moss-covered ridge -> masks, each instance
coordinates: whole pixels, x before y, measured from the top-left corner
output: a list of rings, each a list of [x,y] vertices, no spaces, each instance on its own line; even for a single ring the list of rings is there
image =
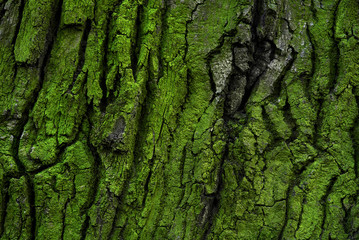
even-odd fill
[[[146,0],[98,0],[82,1],[60,0],[9,0],[0,2],[0,169],[0,239],[355,239],[359,237],[358,172],[359,127],[358,122],[358,17],[359,3],[354,0],[306,0],[300,1],[278,0],[222,0]]]

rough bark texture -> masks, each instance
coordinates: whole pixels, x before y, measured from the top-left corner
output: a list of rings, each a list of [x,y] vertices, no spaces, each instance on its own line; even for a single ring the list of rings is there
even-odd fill
[[[359,1],[353,0],[82,0],[0,0],[0,239],[311,239],[359,239],[359,201],[358,196],[359,126],[358,115],[359,93]]]

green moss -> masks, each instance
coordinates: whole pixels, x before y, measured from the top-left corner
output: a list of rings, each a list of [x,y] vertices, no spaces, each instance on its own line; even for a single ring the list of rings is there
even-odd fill
[[[9,186],[7,190],[9,195],[6,212],[11,213],[6,215],[4,221],[4,231],[2,239],[27,239],[31,238],[31,234],[30,229],[31,229],[30,204],[30,200],[28,194],[30,190],[28,183],[25,178],[26,177],[22,177],[18,179],[11,179],[9,182]]]
[[[357,71],[357,4],[354,0],[318,1],[257,1],[255,5],[250,1],[156,1],[105,0],[93,1],[9,1],[0,4],[0,71],[1,82],[0,97],[0,188],[0,229],[1,239],[23,238],[56,239],[232,239],[341,239],[356,238],[358,224],[357,191],[358,80]]]
[[[48,39],[50,38],[50,34],[51,28],[54,28],[55,14],[57,6],[58,1],[52,1],[42,0],[40,1],[32,0],[26,2],[19,32],[17,36],[14,50],[15,60],[18,62],[34,65],[38,62],[41,56],[45,54],[46,49],[48,45]]]
[[[95,188],[94,175],[95,168],[93,159],[90,151],[82,140],[74,144],[63,153],[62,162],[37,174],[34,178],[34,188],[36,212],[36,221],[37,237],[42,238],[48,238],[52,239],[60,236],[77,238],[81,237],[82,225],[84,224],[86,216],[84,212],[91,202],[93,202],[92,188]]]
[[[82,25],[84,24],[87,19],[93,19],[94,15],[94,5],[95,5],[94,1],[75,1],[65,0],[63,1],[62,12],[62,20],[65,25],[77,24]]]

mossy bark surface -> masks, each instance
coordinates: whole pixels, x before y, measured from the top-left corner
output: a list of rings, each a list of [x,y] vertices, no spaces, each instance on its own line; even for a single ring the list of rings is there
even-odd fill
[[[67,0],[0,0],[0,239],[322,239],[359,239],[358,163],[359,159],[359,2],[354,0]]]

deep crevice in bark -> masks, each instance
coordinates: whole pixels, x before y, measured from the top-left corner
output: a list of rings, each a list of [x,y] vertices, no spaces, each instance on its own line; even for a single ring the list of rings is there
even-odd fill
[[[159,56],[155,56],[153,57],[158,57],[159,62],[158,77],[157,79],[153,79],[156,84],[158,83],[159,79],[161,79],[164,75],[164,67],[163,50],[162,46],[164,45],[165,35],[168,29],[168,0],[163,0],[163,5],[161,9],[161,25],[159,26],[158,27],[161,35],[159,41],[160,43],[158,49]]]
[[[332,190],[339,176],[340,175],[335,175],[335,176],[331,178],[330,182],[327,187],[326,193],[325,194],[321,199],[321,201],[320,201],[323,206],[323,217],[321,225],[321,230],[322,230],[320,235],[320,239],[322,239],[322,236],[326,228],[324,227],[326,222],[327,217],[328,199],[329,196],[332,192]]]
[[[1,195],[0,197],[2,198],[1,202],[2,204],[0,207],[1,210],[0,215],[0,239],[3,235],[5,230],[5,223],[7,212],[7,208],[9,201],[9,193],[8,191],[10,183],[9,182],[10,179],[7,177],[6,176],[3,180],[3,185],[1,191]]]
[[[132,43],[131,50],[131,65],[132,73],[136,83],[138,62],[140,51],[141,41],[142,35],[141,37],[142,29],[142,15],[144,10],[143,9],[143,5],[139,5],[137,8],[137,14],[135,22],[135,35]]]
[[[115,209],[115,214],[113,219],[110,231],[108,237],[108,239],[113,239],[113,236],[116,228],[116,224],[118,220],[120,215],[120,211],[121,205],[120,206],[121,200],[120,202],[120,197],[116,197],[115,199],[116,199],[118,203],[118,207],[117,205]]]
[[[338,0],[335,6],[333,13],[333,24],[331,29],[332,33],[332,37],[333,45],[332,55],[330,57],[330,68],[333,73],[331,73],[333,79],[331,85],[330,92],[334,92],[334,88],[337,83],[338,76],[339,71],[339,67],[338,67],[340,56],[340,52],[339,45],[340,41],[337,40],[335,36],[335,29],[337,21],[337,13],[341,0]]]
[[[34,185],[32,177],[28,175],[25,176],[25,177],[27,181],[28,193],[30,209],[31,223],[30,230],[31,236],[30,234],[30,239],[35,240],[36,238],[36,224],[37,220],[36,215],[35,196]]]
[[[95,201],[99,186],[100,180],[102,173],[103,167],[100,155],[98,153],[96,148],[91,144],[89,139],[86,141],[94,159],[94,163],[92,167],[93,180],[93,186],[90,187],[90,190],[88,198],[86,202],[84,203],[83,208],[81,213],[82,215],[86,213],[93,205]]]
[[[81,238],[79,239],[84,240],[86,239],[87,232],[88,226],[89,228],[90,217],[88,216],[86,216],[85,220],[81,228]]]
[[[14,37],[12,41],[12,45],[14,46],[18,35],[20,31],[20,28],[22,20],[24,10],[25,6],[25,0],[21,0],[20,2],[18,18],[16,27]],[[5,15],[5,12],[4,13]]]
[[[106,20],[106,28],[105,32],[106,34],[102,48],[104,51],[104,55],[103,55],[101,72],[100,79],[100,87],[102,91],[102,97],[100,101],[100,111],[104,113],[106,112],[106,108],[108,104],[107,95],[107,85],[106,81],[108,68],[108,61],[107,57],[109,48],[109,42],[110,30],[112,13],[111,13],[107,15]]]
[[[295,181],[293,181],[293,183],[289,185],[286,194],[286,198],[285,200],[286,204],[285,211],[285,217],[284,222],[279,234],[278,239],[279,240],[283,239],[284,232],[287,226],[289,218],[289,213],[290,203],[289,205],[290,194],[293,190],[295,185]]]
[[[217,184],[217,188],[214,193],[209,195],[203,194],[202,198],[206,198],[207,203],[209,199],[208,208],[209,209],[205,209],[206,207],[201,211],[205,210],[209,212],[209,215],[205,221],[206,221],[206,225],[204,233],[202,238],[203,240],[207,240],[210,233],[211,233],[213,224],[216,216],[219,210],[221,195],[221,194],[223,187],[223,177],[224,171],[223,167],[224,163],[228,158],[229,150],[229,139],[227,139],[223,156],[221,160],[217,177],[218,181]],[[227,128],[227,126],[224,127]],[[202,212],[200,215],[201,216]]]
[[[70,93],[79,75],[82,71],[84,65],[85,59],[86,50],[88,37],[91,30],[91,20],[89,19],[87,19],[85,23],[85,25],[80,43],[80,46],[78,56],[78,61],[75,72],[74,72],[73,76],[73,80],[69,87],[67,88],[69,89],[66,91]]]
[[[339,17],[337,12],[340,0],[333,13],[333,8],[329,11],[324,7],[327,7],[324,3],[321,10],[317,10],[313,0],[311,1],[311,6],[305,6],[305,4],[302,2],[303,11],[312,12],[313,16],[307,16],[310,19],[305,21],[310,22],[312,18],[322,22],[321,18],[318,20],[317,17],[323,17],[320,15],[326,11],[331,13],[327,15],[334,17],[334,22],[332,26],[327,26],[327,28],[322,31],[326,31],[332,29],[333,39],[330,41],[329,47],[331,50],[326,59],[330,61],[324,71],[324,74],[330,77],[330,82],[325,86],[325,89],[319,84],[319,91],[317,93],[315,88],[313,92],[311,92],[310,80],[318,74],[321,74],[322,69],[317,66],[322,61],[321,46],[317,42],[322,36],[316,34],[316,32],[310,32],[317,29],[309,27],[309,23],[300,26],[304,28],[304,38],[303,35],[298,35],[299,29],[294,21],[297,21],[294,16],[297,14],[290,15],[293,18],[288,18],[289,14],[295,13],[295,9],[291,9],[292,5],[288,4],[288,9],[286,9],[286,1],[278,9],[278,12],[272,11],[273,6],[267,6],[270,3],[264,0],[257,0],[252,7],[253,16],[251,16],[251,43],[232,42],[232,56],[234,60],[237,53],[241,51],[249,55],[246,64],[248,64],[249,70],[243,70],[235,64],[235,60],[232,62],[232,71],[230,75],[228,86],[219,94],[216,93],[216,79],[213,79],[211,64],[215,54],[220,53],[224,40],[231,40],[230,38],[235,37],[231,34],[221,36],[221,45],[209,53],[203,64],[207,64],[207,70],[203,74],[208,74],[210,80],[211,90],[213,91],[212,99],[208,102],[212,104],[214,100],[219,100],[219,105],[223,104],[221,101],[224,99],[224,113],[223,116],[218,117],[224,119],[224,133],[226,140],[224,155],[219,164],[218,180],[215,192],[211,194],[201,193],[201,196],[204,207],[196,220],[203,224],[197,224],[196,228],[190,226],[192,224],[185,219],[190,216],[186,213],[174,213],[173,223],[171,220],[163,220],[166,214],[161,212],[156,218],[156,221],[163,221],[164,226],[161,226],[160,223],[147,222],[144,224],[147,231],[149,225],[153,231],[148,235],[155,236],[156,233],[165,236],[167,230],[170,229],[178,222],[175,223],[180,217],[184,217],[184,223],[180,223],[186,233],[181,233],[180,236],[187,236],[186,234],[197,234],[192,236],[198,237],[199,233],[203,239],[211,238],[212,234],[223,234],[218,230],[217,221],[214,220],[223,216],[219,215],[219,207],[228,207],[220,205],[222,204],[222,198],[225,198],[226,194],[222,195],[222,191],[228,190],[222,186],[225,178],[223,165],[226,161],[229,161],[227,158],[232,158],[230,154],[233,154],[233,161],[230,164],[237,164],[233,170],[236,174],[234,181],[240,186],[235,191],[242,191],[240,183],[242,182],[245,171],[247,174],[251,173],[251,169],[247,169],[245,165],[250,163],[253,160],[246,157],[245,160],[236,158],[243,158],[247,146],[243,146],[244,149],[234,149],[238,147],[235,143],[239,137],[247,138],[243,144],[253,144],[253,156],[258,156],[264,166],[259,167],[258,173],[261,177],[265,177],[266,170],[269,171],[271,159],[266,158],[266,154],[280,146],[279,143],[286,142],[288,149],[290,146],[292,149],[289,149],[293,157],[291,160],[293,164],[298,164],[293,167],[291,166],[289,171],[292,171],[294,176],[290,176],[290,179],[295,178],[296,179],[290,182],[288,188],[284,188],[286,199],[280,199],[280,202],[285,200],[285,215],[284,222],[281,222],[281,229],[270,230],[274,235],[271,236],[279,237],[279,239],[285,238],[289,226],[288,220],[298,221],[299,220],[296,233],[298,236],[303,233],[302,218],[304,223],[307,224],[307,213],[310,212],[310,204],[306,204],[308,193],[302,189],[304,192],[298,193],[303,195],[303,200],[300,200],[301,196],[294,197],[294,187],[298,185],[307,178],[303,175],[310,171],[313,166],[320,157],[325,157],[329,150],[334,150],[321,145],[317,140],[332,142],[330,134],[325,134],[326,114],[328,114],[328,109],[322,109],[326,107],[329,96],[326,96],[326,92],[329,91],[332,97],[333,103],[340,100],[340,97],[335,97],[336,85],[340,83],[336,82],[341,80],[339,69],[341,62],[338,62],[338,58],[347,56],[341,56],[342,51],[345,52],[341,45],[339,45],[340,41],[335,38],[336,23]],[[152,181],[156,181],[156,175],[163,171],[155,171],[159,164],[165,172],[166,166],[166,161],[157,163],[158,159],[164,156],[170,156],[167,160],[171,161],[171,149],[178,147],[172,146],[173,143],[179,135],[179,142],[182,147],[181,133],[174,137],[172,128],[177,129],[178,125],[186,123],[181,122],[181,114],[191,112],[191,106],[188,102],[197,93],[196,89],[190,89],[189,85],[198,78],[195,71],[187,70],[187,77],[182,78],[182,73],[176,75],[178,79],[171,79],[173,76],[167,76],[165,72],[167,67],[164,58],[168,56],[164,53],[161,45],[167,40],[166,34],[171,37],[179,37],[179,51],[173,54],[183,58],[183,62],[189,64],[195,64],[188,58],[194,56],[190,51],[192,51],[192,39],[187,39],[196,35],[192,35],[192,24],[196,24],[197,14],[200,15],[205,11],[198,6],[203,5],[206,1],[198,1],[189,6],[194,7],[194,9],[187,9],[190,16],[190,20],[187,14],[186,17],[177,22],[178,24],[181,22],[183,28],[178,33],[169,32],[168,30],[171,26],[166,26],[169,15],[167,7],[172,4],[175,7],[174,1],[165,1],[164,9],[161,13],[161,36],[158,44],[159,49],[159,75],[151,74],[152,69],[147,69],[149,72],[149,79],[153,76],[163,77],[163,81],[175,82],[175,81],[182,81],[183,88],[187,88],[187,92],[181,89],[181,94],[186,95],[184,99],[180,99],[178,103],[174,103],[174,106],[179,106],[178,109],[170,109],[171,112],[169,118],[166,113],[162,117],[161,121],[163,121],[159,131],[159,136],[157,140],[154,140],[153,157],[149,160],[149,172],[146,172],[148,175],[143,177],[141,183],[136,183],[136,188],[141,188],[141,194],[144,191],[142,202],[137,203],[134,199],[135,207],[126,205],[128,198],[136,196],[137,192],[129,194],[129,184],[132,184],[138,171],[142,171],[142,168],[137,165],[139,163],[139,157],[145,153],[141,153],[141,147],[147,144],[146,142],[147,133],[151,131],[151,126],[141,126],[148,122],[148,114],[151,114],[148,110],[159,106],[147,106],[147,100],[158,97],[157,92],[152,91],[161,85],[150,85],[150,80],[146,84],[146,97],[144,97],[144,103],[141,102],[142,108],[140,111],[135,110],[134,113],[140,119],[139,122],[133,123],[137,132],[135,133],[134,141],[134,149],[121,152],[110,148],[103,149],[100,147],[99,150],[106,152],[106,154],[100,156],[113,158],[113,156],[105,155],[111,151],[116,154],[134,154],[131,157],[134,157],[130,170],[125,173],[124,179],[121,179],[124,182],[124,187],[118,197],[113,195],[108,191],[106,196],[103,196],[105,200],[116,198],[107,206],[111,215],[110,219],[98,225],[91,226],[91,230],[97,232],[97,228],[100,228],[100,234],[106,232],[109,236],[106,237],[115,238],[119,236],[125,238],[129,236],[125,236],[130,228],[134,228],[134,231],[139,236],[143,234],[144,228],[135,224],[125,217],[129,218],[133,216],[121,216],[133,212],[135,217],[141,216],[145,208],[146,202],[149,203],[155,198],[149,192]],[[70,137],[75,139],[71,140],[70,143],[62,144],[56,147],[56,160],[55,163],[45,165],[41,164],[39,160],[39,165],[35,170],[26,171],[23,162],[19,159],[19,151],[22,150],[21,136],[29,119],[32,120],[30,115],[36,103],[44,81],[52,81],[48,79],[46,69],[47,64],[51,60],[51,51],[56,37],[56,32],[59,30],[52,28],[47,35],[45,54],[43,54],[37,63],[39,71],[39,85],[35,89],[34,94],[30,98],[26,99],[26,110],[21,113],[23,115],[15,127],[14,133],[12,133],[15,139],[10,148],[20,171],[16,173],[9,173],[4,176],[3,181],[1,208],[5,210],[1,214],[0,232],[2,235],[4,231],[4,221],[7,220],[6,214],[7,205],[11,196],[8,191],[10,180],[9,178],[19,178],[24,176],[28,186],[28,196],[30,196],[30,213],[32,220],[31,222],[31,234],[33,240],[37,234],[36,226],[36,214],[41,217],[41,212],[36,213],[34,196],[35,194],[33,179],[38,174],[54,166],[63,158],[62,152],[66,151],[66,148],[79,140],[79,132],[86,131],[83,129],[72,135]],[[100,86],[103,94],[100,102],[100,110],[102,114],[106,114],[106,109],[109,104],[114,104],[116,99],[116,90],[121,77],[117,68],[118,74],[115,76],[115,85],[113,87],[105,85],[111,59],[107,59],[107,53],[109,50],[109,41],[112,41],[108,36],[111,33],[112,23],[110,19],[111,15],[107,15],[107,20],[95,26],[100,33],[107,35],[103,43],[103,39],[100,40],[102,45],[100,48],[104,52],[100,53],[103,66],[97,69],[100,72]],[[87,139],[87,144],[94,159],[91,174],[94,176],[94,182],[90,183],[90,192],[88,198],[82,207],[81,240],[90,236],[89,226],[97,216],[92,216],[92,209],[97,207],[100,209],[102,206],[94,206],[95,199],[99,195],[99,183],[104,178],[104,169],[96,146],[92,145],[90,137]],[[291,106],[287,98],[285,103],[277,103],[276,100],[287,94],[285,93],[288,86],[283,81],[286,80],[286,74],[289,72],[295,77],[294,81],[302,81],[302,85],[296,89],[296,86],[292,86],[294,91],[304,91],[304,101],[310,98],[310,103],[314,105],[314,110],[316,113],[312,113],[317,115],[315,120],[313,115],[313,119],[303,115],[303,119],[297,116],[306,113],[302,106],[293,104]],[[136,29],[131,29],[132,38],[135,35],[134,39],[131,39],[131,66],[135,79],[139,80],[136,71],[138,72],[142,66],[137,66],[140,51],[148,39],[142,35],[147,20],[144,17],[146,15],[142,12],[144,7],[142,5],[137,8]],[[250,102],[252,96],[256,97],[256,87],[266,83],[260,82],[268,79],[271,72],[269,72],[269,65],[273,60],[283,61],[285,54],[289,54],[285,60],[287,64],[283,67],[282,65],[281,73],[278,72],[279,75],[274,81],[273,92],[261,102],[252,103]],[[319,213],[318,221],[315,224],[318,226],[322,223],[322,236],[324,238],[324,233],[326,234],[331,230],[327,226],[332,217],[329,206],[332,203],[326,202],[330,197],[336,193],[334,191],[335,180],[338,176],[336,176],[325,186],[327,189],[325,195],[319,200],[323,206],[323,213]],[[91,20],[85,22],[85,29],[81,39],[76,69],[72,76],[73,81],[69,88],[71,91],[77,79],[82,74],[82,69],[85,62],[86,42],[91,30]],[[265,104],[272,104],[277,106],[280,117],[284,116],[284,121],[288,126],[282,127],[292,132],[281,139],[281,135],[277,134],[277,127],[273,121],[273,115],[270,114]],[[344,222],[345,231],[349,237],[354,239],[357,233],[351,227],[349,224],[353,224],[351,221],[355,221],[351,219],[354,216],[352,212],[351,199],[349,208],[346,202],[341,198],[341,207],[345,213]],[[230,106],[228,106],[230,90],[228,88],[234,87],[239,88],[235,84],[244,84],[245,93],[241,96],[241,102],[234,111],[229,111]],[[287,34],[280,31],[280,24],[289,26],[282,26],[287,27],[292,36],[297,35],[298,39],[293,40],[284,39],[283,41],[288,41],[287,43],[292,52],[290,50],[281,52],[276,46],[277,43],[279,47],[279,34]],[[185,171],[193,171],[194,167],[189,170],[185,168],[185,161],[190,161],[191,157],[190,146],[187,145],[183,148],[183,158],[175,160],[182,161],[178,163],[180,170],[177,173],[182,175],[178,179],[181,179],[181,183],[186,173]],[[354,154],[349,153],[354,159],[354,170],[356,178],[358,175],[357,145],[355,129],[358,123],[356,121],[350,130],[352,145],[355,151]],[[292,68],[297,57],[297,50],[301,55],[304,50],[311,54],[312,67],[305,65],[305,71],[303,65],[298,61],[298,65],[295,64],[295,68]],[[300,121],[309,121],[309,124],[314,124],[314,137],[307,137],[311,139],[297,139],[302,136],[302,123]],[[338,165],[338,169],[341,170],[341,177],[351,172],[347,170],[344,161],[336,158],[335,153],[332,154],[334,158],[330,160],[337,172],[337,166],[334,163]],[[263,218],[257,222],[263,225],[258,227],[259,230],[251,235],[256,236],[258,234],[259,239],[262,235],[272,227],[263,224],[267,224]],[[314,144],[314,158],[313,153],[308,153],[308,157],[305,157],[305,160],[296,161],[295,156],[305,154],[306,148],[302,148],[304,145],[307,146],[308,143],[310,149]],[[203,120],[206,121],[206,114],[198,114],[193,121],[196,128],[199,128]],[[292,219],[291,217],[292,206],[288,205],[294,201],[294,204],[298,204],[298,209],[295,210],[301,212],[298,220],[297,216]],[[21,73],[19,66],[24,69],[34,67],[27,64],[17,63],[15,67],[15,76]],[[169,140],[169,143],[164,143],[168,147],[162,151],[166,151],[162,155],[159,153],[159,156],[154,155],[156,147],[156,154],[161,151],[159,144]],[[256,179],[248,179],[248,188],[250,191],[255,191]],[[90,123],[89,131],[97,131],[98,128],[107,127],[105,122],[100,123],[104,125],[97,126]],[[85,115],[96,114],[93,103],[87,106],[87,113]],[[164,194],[164,198],[160,200],[159,207],[154,207],[153,209],[156,210],[166,205],[166,194]],[[177,193],[180,199],[179,206],[185,197],[185,189],[181,186],[181,193]],[[270,143],[262,150],[259,150],[260,141],[269,141]],[[0,20],[5,21],[1,19],[1,14],[6,16],[7,14],[3,7],[5,3],[0,4]],[[192,208],[190,200],[185,200],[186,207],[180,207],[182,209],[189,209]],[[151,66],[150,58],[156,51],[149,50],[148,66]],[[226,218],[241,219],[240,217],[227,213]],[[244,132],[242,130],[248,126],[248,135],[251,136],[238,135]],[[244,214],[255,216],[257,212],[251,212],[247,208]],[[16,36],[20,27],[22,16],[19,16]],[[51,25],[60,25],[60,18],[53,21]],[[177,94],[175,91],[170,92],[169,99],[177,99],[171,94]],[[265,131],[265,133],[272,136],[263,139],[261,135]],[[252,121],[252,118],[256,118],[251,111],[254,110],[254,114],[258,114],[259,118]],[[62,237],[64,236],[64,231],[71,226],[63,226]],[[61,8],[57,10],[56,16],[61,16]],[[193,184],[199,184],[201,188],[206,185],[203,183],[194,182]],[[302,41],[303,49],[297,42],[291,42],[299,40]],[[265,214],[263,209],[258,209],[258,214]],[[213,144],[207,150],[214,152]],[[263,179],[263,185],[269,184],[266,179]],[[250,22],[250,20],[242,19],[237,21]],[[183,31],[185,31],[185,40],[183,45]],[[118,3],[111,3],[109,9]],[[168,67],[171,68],[173,63],[168,63]],[[200,157],[200,154],[193,154],[195,157]],[[138,97],[133,104],[138,104]],[[160,232],[160,227],[167,230]],[[25,1],[21,1],[24,9]],[[230,225],[226,231],[232,230]],[[291,45],[299,48],[294,50]],[[100,6],[95,2],[95,8]],[[204,25],[204,31],[207,31],[206,25]],[[203,109],[208,109],[208,106],[203,106]],[[230,147],[233,153],[228,153]],[[253,196],[247,198],[252,201]],[[291,26],[296,26],[295,29],[291,29]],[[298,69],[303,72],[296,73]],[[255,204],[255,206],[262,206],[261,204]],[[173,62],[175,67],[178,62]],[[11,113],[9,110],[7,114],[10,116]],[[273,172],[276,177],[278,177],[277,173]],[[229,21],[226,24],[227,27],[230,24]],[[168,127],[168,135],[165,129]],[[234,201],[238,200],[236,195]],[[245,17],[236,15],[239,18]],[[109,161],[116,161],[110,158]],[[274,26],[279,28],[274,30]],[[172,42],[177,44],[177,40]],[[85,85],[83,85],[80,88],[83,89]],[[307,136],[311,135],[303,132]],[[243,203],[243,208],[247,203]],[[25,227],[25,222],[21,222]],[[313,126],[310,127],[311,133]],[[195,28],[196,31],[202,31]],[[259,122],[260,125],[254,125]],[[277,154],[274,159],[277,160]],[[77,128],[78,122],[75,123]],[[196,139],[193,137],[192,142]],[[104,28],[108,28],[103,32]],[[357,94],[355,90],[353,94]],[[263,127],[263,129],[255,129]],[[339,126],[338,130],[342,130]],[[352,165],[348,165],[351,169]],[[273,26],[268,26],[273,23]],[[158,78],[155,83],[158,83]],[[248,110],[248,115],[245,110]],[[7,119],[10,122],[12,119]],[[215,174],[213,171],[210,174]],[[36,192],[38,189],[36,185]],[[180,1],[176,2],[177,5]],[[104,23],[105,25],[99,26]],[[59,4],[62,5],[62,1]],[[16,9],[19,7],[16,5]],[[74,101],[74,104],[78,103]],[[81,128],[82,122],[79,128]],[[216,171],[218,166],[216,165]],[[191,184],[191,182],[185,184]],[[282,210],[284,211],[284,205]],[[297,211],[295,214],[299,214]]]
[[[6,12],[5,6],[7,2],[8,1],[3,1],[5,2],[0,3],[0,24],[2,20],[2,19]]]
[[[183,58],[184,61],[187,62],[187,54],[189,49],[188,36],[188,31],[189,23],[190,25],[193,21],[193,16],[196,11],[197,11],[199,6],[204,4],[206,1],[207,0],[203,0],[200,2],[196,2],[196,4],[194,8],[191,12],[190,19],[186,21],[185,30],[185,37],[184,35],[185,43],[185,50]]]

